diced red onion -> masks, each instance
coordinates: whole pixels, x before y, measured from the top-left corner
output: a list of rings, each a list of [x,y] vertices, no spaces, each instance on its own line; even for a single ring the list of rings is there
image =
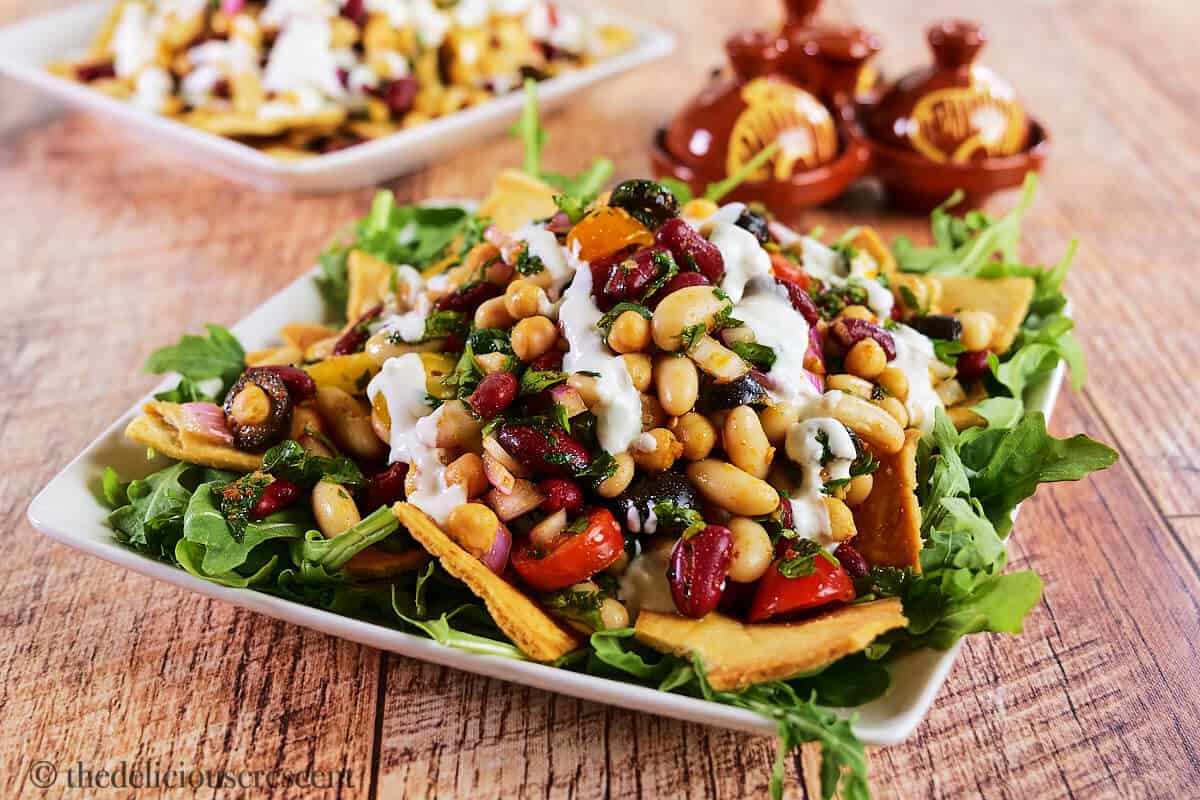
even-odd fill
[[[222,0],[221,5],[222,12],[231,16],[240,12],[245,7],[245,0]]]
[[[507,564],[512,542],[511,534],[505,525],[501,523],[498,528],[497,533],[489,550],[481,557],[481,561],[493,572],[499,575],[505,571]]]
[[[228,427],[225,413],[222,408],[212,403],[196,402],[190,402],[181,405],[183,430],[209,440],[223,444],[232,446],[234,442],[233,434]]]

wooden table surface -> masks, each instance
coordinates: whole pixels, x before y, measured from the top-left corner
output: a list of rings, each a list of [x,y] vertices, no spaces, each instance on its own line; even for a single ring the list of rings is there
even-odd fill
[[[24,515],[35,490],[156,380],[138,371],[148,352],[209,320],[229,325],[294,278],[345,222],[365,212],[372,190],[317,197],[263,195],[179,164],[173,152],[94,117],[72,114],[9,81],[0,80],[0,384],[6,387],[0,417],[0,508],[4,532],[0,580],[0,795],[36,794],[26,775],[36,761],[97,766],[149,760],[161,768],[350,770],[351,784],[327,797],[738,797],[764,795],[775,741],[614,709],[408,660],[216,603],[88,558],[36,535]],[[1195,40],[1200,11],[1190,0],[1049,2],[839,0],[826,13],[870,26],[887,37],[881,65],[893,74],[925,59],[921,29],[940,15],[960,15],[984,21],[993,35],[985,60],[1012,80],[1055,137],[1048,173],[1026,227],[1027,256],[1056,262],[1073,234],[1084,242],[1068,284],[1092,373],[1082,394],[1063,393],[1051,427],[1060,435],[1081,431],[1119,447],[1120,465],[1087,482],[1044,489],[1023,510],[1012,545],[1012,567],[1036,569],[1046,580],[1046,594],[1019,637],[972,637],[918,734],[904,744],[871,752],[872,784],[878,797],[1194,797],[1200,795],[1200,364],[1200,191],[1200,72]],[[727,31],[778,16],[771,0],[711,2],[612,2],[680,32],[674,56],[588,94],[548,121],[550,164],[574,170],[597,151],[615,158],[619,177],[645,174],[650,133],[721,60],[719,45]],[[391,185],[404,198],[477,196],[495,168],[518,160],[516,143],[495,140]],[[864,219],[891,233],[924,232],[923,221],[883,213],[868,190],[809,217],[832,232]],[[812,752],[790,766],[789,793],[805,797],[816,773]],[[60,4],[0,0],[0,23]]]

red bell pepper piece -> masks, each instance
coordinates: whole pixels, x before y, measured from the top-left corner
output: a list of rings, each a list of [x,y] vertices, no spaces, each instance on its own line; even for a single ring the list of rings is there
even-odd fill
[[[580,533],[564,534],[554,549],[547,553],[541,552],[526,539],[512,555],[511,565],[526,584],[540,592],[552,592],[583,581],[614,563],[625,549],[624,537],[613,515],[606,509],[597,509],[588,514],[586,526]]]

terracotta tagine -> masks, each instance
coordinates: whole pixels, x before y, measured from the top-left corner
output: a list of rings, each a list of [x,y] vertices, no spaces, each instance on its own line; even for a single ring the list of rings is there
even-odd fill
[[[856,122],[853,95],[862,66],[879,48],[877,40],[860,30],[806,29],[783,35],[754,30],[733,35],[725,44],[734,77],[711,84],[680,112],[666,129],[658,131],[651,156],[656,174],[686,181],[699,196],[707,186],[736,173],[762,150],[778,140],[780,148],[770,160],[727,198],[761,202],[783,215],[827,202],[842,193],[867,167],[871,153]]]
[[[983,30],[975,22],[947,21],[932,26],[926,34],[934,62],[901,78],[864,114],[874,157],[874,169],[897,206],[924,211],[942,202],[959,188],[966,196],[958,210],[976,207],[993,192],[1021,185],[1027,171],[1042,169],[1049,141],[1045,129],[1028,117],[1010,84],[974,60],[987,39]]]
[[[832,38],[843,36],[851,29],[825,24],[816,19],[822,0],[783,0],[785,16],[780,33],[788,39],[793,52],[803,52],[807,44],[817,40],[828,41]],[[861,65],[855,80],[853,92],[855,100],[860,103],[868,104],[877,100],[883,85],[881,76],[873,63],[867,61]]]

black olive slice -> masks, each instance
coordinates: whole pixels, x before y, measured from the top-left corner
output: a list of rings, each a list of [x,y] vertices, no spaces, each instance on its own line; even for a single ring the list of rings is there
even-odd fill
[[[226,395],[224,406],[228,426],[232,433],[238,450],[257,451],[283,440],[290,427],[293,409],[293,402],[285,382],[270,368],[249,368],[241,375]],[[266,415],[260,419],[239,419],[234,410],[244,413],[245,408],[239,408],[237,397],[245,391],[253,391],[252,386],[264,393],[269,406]]]

